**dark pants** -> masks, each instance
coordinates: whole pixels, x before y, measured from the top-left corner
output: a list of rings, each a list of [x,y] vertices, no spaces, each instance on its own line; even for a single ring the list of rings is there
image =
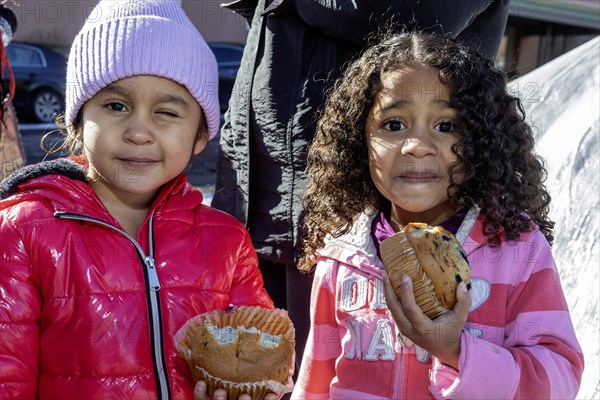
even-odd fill
[[[265,284],[265,288],[277,308],[286,309],[294,325],[295,333],[296,369],[294,376],[294,381],[296,381],[306,341],[310,328],[310,296],[313,278],[313,274],[308,274],[300,273],[295,265],[277,263],[264,260],[259,260],[259,265]]]

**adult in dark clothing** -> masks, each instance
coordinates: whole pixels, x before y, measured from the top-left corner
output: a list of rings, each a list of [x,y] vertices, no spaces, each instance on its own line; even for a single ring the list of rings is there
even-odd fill
[[[508,15],[509,0],[358,0],[241,0],[227,6],[250,19],[251,27],[221,134],[215,194],[212,205],[234,215],[247,226],[258,254],[266,288],[277,307],[288,309],[296,328],[297,339],[296,356],[298,368],[309,327],[309,303],[312,277],[299,274],[295,264],[301,251],[302,233],[300,229],[302,214],[301,197],[305,189],[306,149],[314,135],[317,111],[323,103],[325,89],[339,74],[343,65],[363,48],[369,35],[392,20],[401,27],[439,33],[458,38],[487,57],[494,58],[497,53]]]

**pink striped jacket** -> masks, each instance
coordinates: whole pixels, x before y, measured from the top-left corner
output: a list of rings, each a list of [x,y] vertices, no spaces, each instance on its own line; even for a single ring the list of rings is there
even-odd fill
[[[386,306],[381,277],[382,265],[370,235],[372,218],[362,214],[356,221],[351,232],[338,239],[331,240],[321,252],[316,269],[311,302],[311,330],[304,354],[302,366],[292,399],[389,399],[468,398],[494,399],[519,398],[570,399],[577,395],[583,368],[583,356],[573,328],[569,312],[548,242],[539,230],[524,234],[516,241],[504,240],[499,248],[490,248],[482,234],[482,220],[479,216],[463,243],[472,269],[472,307],[462,333],[459,372],[443,364],[405,338],[397,338],[395,322]]]

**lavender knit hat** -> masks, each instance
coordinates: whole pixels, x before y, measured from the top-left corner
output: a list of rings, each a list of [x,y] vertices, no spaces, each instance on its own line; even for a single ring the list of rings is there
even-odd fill
[[[218,75],[215,57],[201,35],[188,18],[176,0],[101,0],[91,13],[72,44],[67,66],[66,113],[65,123],[74,123],[83,104],[103,88],[117,80],[136,75],[152,75],[167,78],[185,86],[201,107],[208,125],[209,139],[215,136],[219,128]]]

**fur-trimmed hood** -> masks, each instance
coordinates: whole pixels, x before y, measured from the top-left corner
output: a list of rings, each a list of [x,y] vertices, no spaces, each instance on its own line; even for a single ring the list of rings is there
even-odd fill
[[[83,182],[87,182],[85,165],[75,158],[61,158],[55,160],[42,162],[37,164],[29,165],[19,169],[0,183],[0,201],[7,198],[18,192],[20,185],[34,178],[49,175],[60,175]]]

